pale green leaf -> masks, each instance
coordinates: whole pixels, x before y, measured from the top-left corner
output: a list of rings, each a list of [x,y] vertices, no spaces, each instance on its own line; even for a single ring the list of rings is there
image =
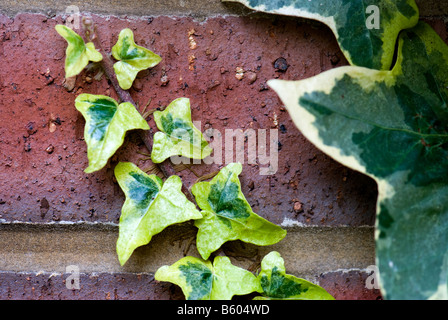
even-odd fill
[[[389,70],[392,63],[397,36],[401,30],[415,26],[418,22],[419,12],[414,0],[305,0],[222,0],[232,2],[239,2],[252,9],[264,12],[307,18],[319,21],[327,25],[333,31],[341,49],[350,63],[354,65],[383,70]]]
[[[187,199],[185,195],[181,192],[182,182],[178,176],[171,176],[163,184],[162,180],[155,175],[148,175],[133,164],[128,162],[120,162],[115,169],[115,176],[126,197],[122,210],[119,223],[119,237],[117,243],[117,252],[120,263],[124,265],[136,248],[148,244],[153,236],[159,233],[167,227],[171,225],[184,222],[189,220],[202,218],[201,213],[197,210],[195,205]]]
[[[279,299],[286,300],[335,300],[326,290],[319,286],[303,279],[298,278],[294,276],[286,274],[286,272],[283,259],[278,252],[274,251],[264,257],[261,264],[261,270],[258,276],[262,290],[262,297],[256,297],[255,300],[275,300]]]
[[[149,125],[143,118],[131,103],[123,103],[119,105],[115,100],[107,96],[86,94],[81,94],[76,98],[75,103],[76,109],[81,112],[86,121],[84,133],[84,138],[87,144],[87,153],[89,161],[89,165],[85,172],[89,173],[100,170],[107,164],[108,160],[118,149],[123,143],[126,132],[130,130],[137,129],[149,130]]]
[[[231,300],[234,295],[243,295],[251,293],[255,291],[260,292],[261,290],[260,285],[256,277],[248,271],[233,265],[228,257],[221,256],[217,256],[214,260],[213,266],[210,261],[205,261],[199,258],[191,257],[186,257],[181,259],[177,262],[170,266],[164,266],[158,269],[155,275],[156,281],[165,281],[173,283],[180,286],[187,300]]]
[[[280,227],[268,221],[254,213],[242,192],[240,182],[238,177],[242,170],[242,165],[239,163],[232,163],[225,167],[209,182],[202,182],[196,183],[192,188],[192,192],[198,205],[202,210],[204,218],[195,221],[195,226],[198,227],[197,244],[198,251],[205,260],[210,256],[210,254],[220,248],[223,243],[233,240],[238,240],[262,246],[271,245],[281,241],[286,235],[286,231]]]
[[[90,61],[97,62],[102,61],[102,54],[98,51],[96,49],[93,43],[94,42],[90,42],[86,43],[86,54],[89,60]]]
[[[200,130],[195,127],[191,119],[190,101],[186,98],[180,98],[175,100],[163,111],[156,111],[154,114],[154,119],[159,130],[154,136],[154,140],[153,149],[151,154],[151,158],[154,163],[160,163],[172,156],[183,156],[192,159],[203,159],[211,154],[213,150],[203,136]]]
[[[89,61],[98,62],[102,60],[102,54],[96,50],[92,42],[85,44],[84,40],[76,33],[71,29],[63,25],[56,25],[55,28],[58,33],[67,41],[68,45],[66,50],[65,69],[66,74],[65,77],[68,78],[78,75],[87,65]]]
[[[112,54],[115,59],[119,61],[114,64],[114,68],[120,87],[125,90],[130,89],[138,73],[143,70],[156,66],[161,60],[160,56],[145,48],[135,44],[134,39],[134,35],[131,29],[127,28],[121,31],[117,42],[112,49]]]
[[[316,146],[339,162],[376,180],[379,194],[377,208],[376,237],[376,252],[383,296],[389,299],[407,299],[448,298],[448,105],[448,47],[429,26],[422,22],[414,28],[406,31],[400,35],[397,62],[392,71],[378,71],[357,67],[343,67],[326,72],[310,79],[295,82],[274,80],[268,83],[279,95],[300,131]]]

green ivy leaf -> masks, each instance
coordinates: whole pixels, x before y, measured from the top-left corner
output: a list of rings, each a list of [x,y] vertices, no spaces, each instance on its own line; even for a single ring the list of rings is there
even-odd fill
[[[189,220],[202,218],[201,213],[197,210],[195,205],[187,199],[185,195],[181,192],[182,182],[178,176],[171,176],[163,184],[162,180],[155,175],[148,175],[142,171],[132,163],[122,162],[115,167],[115,175],[118,182],[126,197],[119,223],[119,237],[117,243],[117,253],[121,265],[124,265],[137,247],[148,244],[153,236],[159,233],[167,227],[173,224],[181,223]]]
[[[239,163],[232,163],[224,168],[209,182],[202,182],[196,183],[192,188],[192,192],[198,205],[202,210],[204,218],[195,221],[195,226],[198,227],[197,244],[197,248],[202,258],[207,259],[211,253],[220,248],[223,243],[233,240],[239,240],[262,246],[271,245],[281,241],[286,235],[286,231],[280,227],[268,221],[254,213],[242,192],[240,182],[238,176],[242,170],[242,165]]]
[[[264,296],[254,298],[254,300],[275,300],[279,299],[290,300],[334,300],[334,298],[325,290],[319,286],[303,279],[297,278],[291,275],[286,274],[286,272],[283,259],[278,252],[274,251],[264,257],[261,264],[261,271],[258,276],[258,279],[262,288],[262,295]]]
[[[156,111],[154,114],[154,119],[159,130],[154,136],[154,140],[153,149],[151,154],[151,158],[154,163],[160,163],[172,156],[182,156],[193,159],[203,159],[210,155],[213,150],[204,138],[201,132],[193,124],[191,117],[190,101],[186,98],[180,98],[175,100],[163,111]]]
[[[428,25],[420,22],[417,27],[402,33],[400,37],[397,62],[392,71],[378,71],[356,67],[343,67],[326,72],[313,78],[297,82],[273,80],[268,83],[279,95],[286,106],[295,124],[312,143],[339,162],[376,180],[379,194],[377,208],[376,252],[383,294],[386,299],[402,299],[448,298],[448,117],[448,47]]]
[[[255,291],[261,291],[260,285],[256,277],[248,271],[233,265],[228,257],[218,256],[214,260],[213,264],[209,261],[205,261],[199,258],[193,257],[184,257],[177,262],[170,266],[164,266],[158,269],[155,275],[156,281],[165,281],[173,283],[180,286],[187,300],[230,300],[235,295],[243,295],[251,293]]]
[[[63,25],[56,25],[55,28],[59,35],[60,35],[67,41],[68,45],[66,50],[65,69],[66,74],[65,77],[68,78],[78,75],[87,65],[89,61],[98,62],[102,60],[102,54],[97,51],[94,46],[93,42],[85,43],[81,36],[80,36],[71,29]]]
[[[114,68],[120,87],[125,90],[130,89],[138,73],[143,70],[156,66],[161,60],[160,56],[145,48],[135,44],[134,39],[134,35],[131,29],[127,28],[121,31],[117,42],[112,49],[112,54],[115,59],[119,61],[114,64]]]
[[[143,118],[131,103],[123,103],[119,105],[115,100],[107,96],[86,94],[81,94],[76,98],[75,103],[76,109],[81,112],[86,121],[84,136],[88,148],[87,152],[89,161],[89,165],[85,172],[89,173],[100,170],[106,165],[108,160],[118,149],[122,145],[125,135],[128,130],[138,129],[149,130],[149,125]]]
[[[418,22],[419,12],[414,0],[321,0],[317,1],[303,0],[222,0],[232,2],[239,2],[252,9],[265,12],[307,18],[320,21],[330,27],[334,34],[342,51],[350,63],[354,65],[383,70],[389,70],[392,63],[397,37],[401,30],[415,26]],[[379,11],[370,11],[370,5],[376,6]],[[379,21],[379,25],[375,25],[375,19]],[[374,14],[378,14],[377,18]]]

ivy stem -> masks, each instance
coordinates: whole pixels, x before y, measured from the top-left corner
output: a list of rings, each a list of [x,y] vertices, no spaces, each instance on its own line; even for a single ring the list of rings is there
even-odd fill
[[[90,41],[94,43],[95,47],[103,56],[103,60],[100,62],[104,70],[105,74],[110,81],[116,92],[121,102],[130,102],[135,108],[136,104],[128,91],[121,88],[115,75],[114,67],[114,62],[110,53],[106,52],[103,48],[96,27],[90,18],[83,18],[83,25],[85,29],[86,36]],[[151,154],[153,143],[152,127],[149,132],[142,130],[138,130],[138,134],[148,150]],[[174,168],[167,159],[163,163],[157,164],[160,170],[166,178],[176,174],[176,172]],[[194,198],[190,190],[182,182],[182,191],[191,202],[195,203]],[[141,114],[140,110],[136,109]]]

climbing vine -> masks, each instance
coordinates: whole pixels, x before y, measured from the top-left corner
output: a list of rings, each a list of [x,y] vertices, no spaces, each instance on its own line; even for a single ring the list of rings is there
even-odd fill
[[[383,296],[390,299],[448,298],[448,248],[448,59],[448,47],[429,26],[419,20],[418,8],[413,0],[300,1],[224,0],[239,2],[255,10],[318,20],[328,25],[334,33],[342,51],[351,65],[331,70],[311,78],[299,81],[272,80],[267,83],[276,91],[302,134],[321,150],[341,163],[374,179],[378,185],[376,236],[376,252]],[[152,162],[159,167],[165,177],[165,182],[154,174],[148,175],[132,163],[119,163],[115,169],[115,176],[126,197],[119,222],[118,259],[123,266],[137,247],[148,244],[152,237],[170,225],[192,220],[198,229],[196,241],[200,258],[186,257],[170,266],[163,266],[155,274],[156,280],[173,282],[181,287],[187,299],[230,299],[234,296],[257,292],[261,295],[256,299],[333,299],[325,290],[313,284],[286,274],[283,260],[276,251],[263,258],[261,269],[257,275],[232,265],[227,257],[217,256],[212,263],[208,258],[227,241],[239,240],[261,246],[274,244],[285,238],[287,231],[255,214],[243,195],[238,177],[242,170],[241,164],[233,163],[188,189],[177,175],[169,159],[173,155],[202,160],[214,152],[192,121],[189,100],[183,97],[175,99],[165,110],[154,112],[157,133],[152,135],[145,114],[140,113],[128,92],[138,72],[156,66],[162,58],[148,49],[135,45],[133,32],[129,29],[122,30],[111,54],[104,52],[91,20],[84,23],[86,41],[72,30],[62,25],[56,26],[56,31],[68,41],[65,68],[67,78],[77,76],[91,61],[100,65],[116,90],[121,102],[102,95],[80,94],[74,104],[86,120],[84,136],[87,144],[89,164],[86,173],[101,170],[123,142],[127,131],[137,129],[151,156]],[[381,19],[374,24],[366,24],[368,10],[372,5],[380,10]]]
[[[140,130],[142,139],[150,152],[152,162],[156,165],[161,165],[166,181],[153,174],[148,175],[131,162],[119,162],[114,171],[118,184],[126,196],[119,222],[119,236],[116,247],[119,263],[124,266],[136,248],[148,244],[153,236],[161,232],[168,226],[192,220],[198,229],[197,246],[201,258],[185,257],[172,266],[161,267],[156,273],[155,280],[172,282],[181,286],[187,299],[230,299],[235,295],[242,295],[257,292],[265,299],[332,299],[331,295],[318,286],[285,273],[283,262],[279,254],[275,253],[276,261],[273,266],[265,262],[258,277],[247,271],[232,265],[229,258],[220,256],[215,258],[213,264],[207,259],[227,241],[238,240],[262,246],[275,244],[286,236],[286,231],[253,212],[241,190],[241,185],[238,177],[242,170],[241,163],[232,163],[210,177],[211,181],[199,181],[189,190],[183,184],[180,177],[171,173],[175,171],[168,159],[176,155],[194,159],[203,159],[211,154],[213,150],[192,122],[189,98],[177,98],[163,111],[153,112],[158,131],[153,136],[144,115],[140,113],[126,90],[130,88],[138,72],[156,66],[162,59],[148,49],[135,45],[132,29],[121,30],[117,43],[112,47],[112,56],[118,61],[113,64],[111,56],[102,50],[92,20],[84,21],[87,45],[82,37],[63,25],[56,25],[56,31],[67,40],[66,63],[66,78],[73,77],[80,73],[90,61],[100,63],[122,101],[118,102],[107,96],[82,93],[75,98],[75,106],[85,119],[84,138],[86,142],[89,165],[84,172],[91,173],[102,169],[123,143],[128,130]],[[272,260],[272,254],[265,257],[265,261]]]

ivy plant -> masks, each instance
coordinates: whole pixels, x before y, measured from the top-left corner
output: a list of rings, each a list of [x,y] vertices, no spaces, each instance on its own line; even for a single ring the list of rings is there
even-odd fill
[[[85,43],[82,37],[75,32],[71,29],[63,25],[56,25],[55,28],[58,33],[67,41],[68,45],[66,50],[65,69],[66,74],[65,77],[69,78],[77,75],[88,65],[89,61],[97,62],[101,61],[103,57],[101,53],[97,51],[93,43],[91,42]]]
[[[114,68],[119,84],[122,89],[126,90],[130,89],[138,73],[143,70],[154,67],[161,61],[161,57],[148,49],[138,45],[134,41],[134,35],[131,29],[127,28],[120,32],[117,43],[112,47],[112,54],[115,59],[119,61],[114,64]]]
[[[270,80],[269,84],[279,95],[286,106],[295,124],[310,141],[324,152],[348,167],[372,177],[378,184],[376,235],[376,253],[382,291],[385,298],[400,299],[448,298],[448,200],[448,47],[427,24],[420,22],[417,26],[402,33],[400,37],[396,64],[391,71],[380,71],[351,66],[334,69],[309,79],[298,81]]]
[[[234,266],[228,257],[218,256],[214,259],[213,264],[209,261],[206,261],[199,258],[187,256],[170,266],[163,266],[156,271],[155,276],[156,281],[165,281],[173,283],[180,286],[187,300],[229,300],[235,295],[243,295],[262,290],[261,289],[259,282],[255,276],[250,272],[241,268]]]
[[[305,0],[222,0],[228,2],[239,2],[252,9],[263,12],[307,18],[319,21],[327,25],[333,32],[346,59],[353,65],[384,70],[389,70],[392,63],[397,36],[401,30],[415,26],[418,22],[419,12],[414,0],[398,0],[394,1],[388,0],[326,0],[315,1]],[[371,25],[367,23],[369,18],[376,19]],[[373,16],[377,8],[377,16]],[[370,12],[369,7],[374,9]]]
[[[195,225],[198,229],[197,242],[197,248],[203,259],[208,259],[211,253],[220,248],[223,243],[233,240],[238,240],[263,246],[275,244],[283,239],[286,235],[286,231],[280,227],[268,221],[254,213],[242,192],[240,182],[238,177],[242,170],[242,165],[239,163],[232,163],[223,168],[210,182],[202,182],[196,183],[192,188],[192,192],[198,205],[202,210],[203,218],[195,221]]]
[[[195,219],[198,230],[197,245],[200,254],[205,260],[224,243],[233,240],[240,240],[258,245],[270,245],[281,241],[287,232],[254,213],[242,192],[238,176],[242,170],[242,164],[234,163],[224,168],[209,182],[198,182],[191,188],[201,213],[182,191],[183,183],[177,175],[167,176],[165,181],[154,175],[148,175],[131,162],[119,162],[114,171],[117,181],[125,196],[119,223],[119,233],[116,249],[120,264],[124,266],[137,247],[148,244],[152,237],[171,225]],[[149,125],[136,109],[129,95],[124,94],[121,89],[130,88],[138,71],[155,65],[160,61],[160,57],[135,44],[130,29],[121,31],[117,44],[113,47],[113,56],[119,61],[114,66],[116,79],[110,70],[112,63],[109,56],[104,70],[123,102],[119,103],[108,96],[88,94],[81,94],[75,100],[75,106],[85,119],[84,137],[86,142],[89,165],[85,172],[90,173],[101,170],[123,142],[127,131],[136,129],[149,130]],[[217,256],[213,263],[199,258],[185,257],[170,267],[166,266],[157,270],[156,279],[163,281],[171,281],[180,285],[187,299],[230,299],[235,295],[244,295],[255,291],[263,293],[265,297],[281,298],[270,285],[268,290],[266,285],[280,279],[290,289],[290,283],[297,283],[294,288],[304,286],[302,292],[293,291],[283,298],[303,297],[301,293],[316,291],[312,284],[302,282],[284,274],[280,265],[274,270],[263,269],[259,277],[246,270],[233,266],[229,258]],[[189,100],[185,98],[175,99],[163,112],[157,111],[153,114],[159,131],[154,137],[154,146],[147,146],[148,139],[143,139],[148,148],[153,150],[151,156],[154,163],[159,163],[174,155],[178,155],[195,159],[204,159],[213,151],[208,145],[201,133],[192,123]],[[85,45],[83,38],[64,26],[56,26],[56,30],[70,43],[67,49],[66,76],[74,76],[80,73],[89,61],[101,61],[99,53],[90,42]],[[285,291],[282,284],[278,290]],[[317,298],[326,297],[315,294]],[[90,27],[89,32],[95,29]]]
[[[186,98],[179,98],[170,103],[164,111],[154,111],[154,119],[159,131],[154,136],[154,142],[151,157],[152,163],[160,163],[173,156],[183,156],[192,159],[203,159],[210,155],[213,150],[208,144],[200,130],[194,126],[191,117],[190,99]]]
[[[148,175],[141,170],[134,164],[120,162],[115,168],[115,176],[126,197],[119,223],[119,237],[117,243],[117,252],[121,265],[124,265],[136,248],[140,246],[148,244],[153,236],[159,233],[168,226],[194,219],[198,219],[203,218],[201,214],[193,203],[189,201],[181,191],[182,183],[180,178],[176,175],[170,176],[164,183],[157,175]]]
[[[318,285],[291,275],[286,274],[286,271],[283,258],[281,257],[280,253],[273,251],[264,257],[261,263],[261,271],[258,275],[257,279],[259,280],[262,290],[258,291],[263,295],[253,298],[256,300],[276,300],[280,299],[297,300],[335,300],[328,292]]]
[[[80,94],[75,101],[75,107],[84,117],[86,121],[84,132],[84,138],[87,144],[87,151],[89,162],[89,166],[85,170],[86,174],[100,170],[106,165],[108,160],[118,149],[123,143],[126,132],[135,129],[149,130],[149,125],[131,103],[126,102],[119,104],[113,99],[107,96],[87,94]]]
[[[235,295],[243,295],[257,292],[262,296],[256,296],[253,300],[330,300],[334,299],[328,292],[319,286],[308,281],[286,274],[283,260],[278,252],[274,251],[264,257],[261,264],[261,271],[256,278],[251,272],[232,265],[229,257],[217,256],[212,263],[196,257],[185,257],[170,266],[163,266],[158,269],[155,275],[155,280],[170,282],[180,286],[187,300],[229,300]]]

